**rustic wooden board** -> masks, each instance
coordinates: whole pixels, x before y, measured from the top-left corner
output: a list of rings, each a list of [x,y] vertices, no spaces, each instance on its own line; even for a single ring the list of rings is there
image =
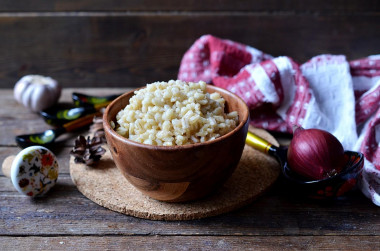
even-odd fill
[[[309,11],[332,11],[342,13],[353,11],[363,11],[372,12],[379,8],[379,3],[375,0],[360,1],[358,0],[347,0],[343,2],[339,1],[323,0],[316,1],[312,0],[292,1],[262,0],[255,0],[253,4],[251,1],[239,1],[219,0],[216,2],[212,0],[194,1],[187,1],[165,0],[158,1],[154,0],[146,0],[142,2],[138,0],[131,0],[127,1],[121,0],[106,1],[98,0],[52,0],[48,1],[42,0],[36,0],[32,3],[27,0],[20,0],[16,1],[8,0],[3,0],[0,7],[0,11],[84,11],[161,11],[165,10],[178,11],[301,11],[305,12]]]
[[[379,246],[380,220],[379,208],[357,191],[353,191],[345,197],[331,203],[309,200],[292,194],[280,180],[263,196],[251,204],[231,213],[204,219],[182,222],[149,221],[128,216],[108,210],[94,203],[82,195],[73,183],[69,174],[69,152],[73,142],[69,139],[58,153],[59,162],[61,167],[57,185],[43,198],[32,200],[19,194],[13,187],[9,179],[0,174],[0,250],[28,248],[32,250],[45,249],[75,249],[92,250],[96,247],[103,249],[157,249],[161,250],[182,249],[237,249],[241,250],[258,249],[281,250],[286,249],[297,250],[319,249],[336,250],[377,250]],[[5,130],[4,125],[10,125],[9,121],[14,121],[13,126],[24,130],[28,129],[28,123],[37,124],[40,118],[14,103],[11,90],[0,90],[0,161],[10,154],[15,154],[20,150],[14,145],[11,127]],[[126,89],[94,89],[66,89],[61,100],[68,101],[73,90],[95,93],[113,94]]]
[[[378,246],[380,239],[378,236],[292,236],[281,237],[241,236],[232,237],[230,236],[223,236],[210,238],[209,236],[160,236],[153,233],[147,236],[103,236],[101,237],[93,236],[71,237],[73,236],[51,237],[41,237],[37,236],[23,237],[0,237],[0,242],[2,242],[4,250],[12,250],[16,247],[22,250],[92,250],[95,248],[101,250],[275,250],[357,250],[359,246],[362,251],[369,251],[378,250]]]
[[[101,86],[126,87],[141,86],[149,82],[176,78],[182,56],[198,37],[205,34],[212,34],[219,37],[231,39],[257,48],[275,56],[286,55],[293,57],[296,61],[303,62],[320,53],[345,54],[350,60],[378,53],[380,18],[379,12],[367,12],[363,14],[347,13],[330,14],[301,12],[302,13],[286,12],[272,13],[264,12],[205,12],[199,11],[190,13],[174,12],[134,12],[102,13],[80,12],[44,13],[5,15],[0,15],[0,32],[5,39],[0,40],[0,70],[1,88],[12,87],[17,80],[24,75],[34,73],[48,75],[55,78],[64,86],[92,87]]]
[[[378,236],[380,225],[378,208],[357,192],[352,193],[345,199],[330,203],[322,203],[317,201],[307,200],[290,194],[282,184],[278,183],[273,189],[253,203],[239,210],[219,216],[197,220],[181,222],[148,221],[113,212],[98,205],[86,198],[78,191],[68,175],[64,174],[59,177],[57,185],[44,198],[33,200],[21,195],[14,190],[8,178],[0,177],[0,206],[2,214],[0,214],[0,235],[21,236],[27,235],[42,236],[69,235],[147,235],[151,234],[162,235],[199,235],[222,236],[230,235],[239,236],[279,236],[310,235],[317,236],[321,235],[356,236]]]
[[[39,115],[30,111],[22,105],[17,103],[13,97],[13,90],[9,89],[5,90],[2,90],[0,97],[2,108],[0,111],[0,146],[16,146],[14,138],[17,135],[27,134],[40,132],[52,128],[51,126],[47,125]],[[72,103],[71,94],[74,92],[78,92],[90,95],[107,95],[120,94],[128,91],[131,89],[123,88],[107,88],[87,90],[76,88],[64,88],[59,103]],[[73,146],[75,137],[80,133],[85,133],[83,129],[67,135],[66,134],[61,136],[57,139],[58,146],[51,150],[59,151],[64,146]],[[0,148],[0,157],[2,154]],[[0,161],[2,161],[1,157]]]

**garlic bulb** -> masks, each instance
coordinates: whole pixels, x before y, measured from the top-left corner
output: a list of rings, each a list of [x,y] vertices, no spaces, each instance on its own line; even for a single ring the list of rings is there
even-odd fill
[[[61,94],[61,88],[57,81],[49,77],[42,76],[38,75],[26,75],[19,80],[15,85],[14,90],[14,97],[18,102],[23,104],[26,107],[35,112],[43,110],[55,104],[58,100]]]

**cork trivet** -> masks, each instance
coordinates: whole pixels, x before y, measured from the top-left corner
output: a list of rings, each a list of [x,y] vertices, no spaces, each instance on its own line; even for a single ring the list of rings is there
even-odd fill
[[[83,164],[76,164],[71,156],[70,163],[70,171],[71,177],[80,192],[88,198],[98,204],[104,207],[124,214],[146,219],[155,220],[186,220],[197,219],[221,214],[234,210],[250,203],[270,187],[276,180],[280,173],[279,165],[275,159],[260,152],[246,145],[244,149],[242,157],[237,168],[229,180],[214,194],[198,201],[182,203],[175,203],[161,202],[150,198],[136,189],[124,178],[115,165],[108,149],[106,153],[96,166],[90,167]],[[251,131],[278,146],[277,141],[267,132],[263,130],[250,128]]]

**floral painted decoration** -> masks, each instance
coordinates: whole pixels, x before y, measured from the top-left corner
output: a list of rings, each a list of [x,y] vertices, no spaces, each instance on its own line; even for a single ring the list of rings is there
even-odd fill
[[[51,189],[56,183],[58,176],[58,172],[59,168],[57,160],[54,154],[46,148],[41,146],[31,146],[21,151],[15,158],[12,164],[11,173],[12,183],[19,192],[25,195],[33,197],[43,195]]]

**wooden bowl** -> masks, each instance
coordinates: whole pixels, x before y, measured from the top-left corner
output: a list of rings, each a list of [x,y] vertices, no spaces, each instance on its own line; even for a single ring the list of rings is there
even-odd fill
[[[229,133],[209,142],[178,146],[157,146],[138,143],[120,135],[110,126],[110,120],[115,122],[117,113],[129,104],[129,99],[134,95],[134,91],[129,92],[122,95],[109,104],[104,114],[104,127],[108,145],[115,164],[128,181],[143,193],[157,200],[171,202],[183,202],[198,199],[208,195],[220,187],[232,174],[240,160],[245,143],[248,128],[249,116],[249,111],[244,101],[237,96],[223,89],[208,84],[207,92],[211,93],[216,92],[220,93],[226,101],[226,112],[237,111],[239,115],[239,125]]]

